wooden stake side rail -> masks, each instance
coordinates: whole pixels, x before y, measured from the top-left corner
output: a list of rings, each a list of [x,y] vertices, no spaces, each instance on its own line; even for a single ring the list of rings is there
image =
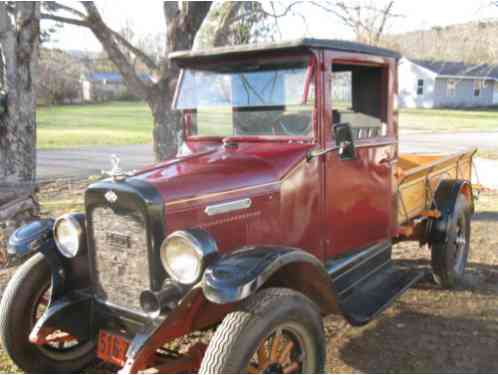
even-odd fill
[[[435,155],[401,155],[399,162],[402,176],[398,184],[397,199],[398,197],[398,223],[401,225],[409,222],[415,218],[420,217],[424,211],[432,210],[433,197],[438,185],[440,181],[447,179],[456,179],[471,180],[472,174],[472,158],[478,149],[472,149],[466,152],[449,156]]]

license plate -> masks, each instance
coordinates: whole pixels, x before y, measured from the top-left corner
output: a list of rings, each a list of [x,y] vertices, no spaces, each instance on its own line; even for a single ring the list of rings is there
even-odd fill
[[[106,362],[112,363],[121,367],[123,367],[125,363],[126,359],[126,354],[129,346],[129,342],[125,338],[121,336],[112,334],[106,331],[100,330],[99,335],[97,354],[98,358],[99,358]]]

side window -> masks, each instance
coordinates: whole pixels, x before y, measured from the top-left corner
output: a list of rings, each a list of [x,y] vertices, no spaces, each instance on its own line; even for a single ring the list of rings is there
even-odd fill
[[[354,138],[358,140],[383,136],[387,135],[387,122],[386,118],[387,108],[387,92],[382,92],[387,85],[382,85],[383,74],[382,68],[378,67],[364,66],[358,66],[343,64],[333,64],[331,75],[332,126],[339,123],[349,123],[352,128]]]
[[[475,80],[474,83],[474,95],[475,97],[479,97],[481,93],[481,90],[483,86],[482,83],[483,83],[482,80]]]
[[[456,88],[456,81],[451,79],[447,81],[447,96],[449,97],[453,97],[455,96]]]
[[[422,79],[418,79],[417,84],[417,94],[418,96],[422,96],[424,93],[424,80]]]

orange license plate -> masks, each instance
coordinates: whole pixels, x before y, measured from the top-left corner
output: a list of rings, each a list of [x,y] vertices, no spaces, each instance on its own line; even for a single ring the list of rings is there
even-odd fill
[[[106,331],[101,330],[99,333],[99,337],[97,351],[97,356],[104,361],[123,367],[125,363],[126,359],[126,354],[129,346],[129,342],[125,338],[121,336],[112,334]]]

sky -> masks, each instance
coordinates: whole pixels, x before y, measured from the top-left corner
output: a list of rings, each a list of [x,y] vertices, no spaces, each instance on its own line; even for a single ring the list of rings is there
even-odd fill
[[[489,0],[396,0],[394,12],[403,16],[394,20],[388,31],[395,33],[429,28],[433,26],[444,26],[457,23],[495,18],[498,19],[498,7],[495,1]],[[123,28],[126,24],[131,25],[137,35],[155,34],[165,32],[165,25],[161,5],[162,1],[156,0],[96,0],[97,4],[109,26],[116,30]],[[351,32],[336,18],[309,3],[302,3],[294,8],[302,17],[289,15],[279,21],[283,39],[290,39],[305,36],[321,38],[352,38]],[[87,51],[101,51],[100,43],[93,37],[91,32],[83,28],[74,26],[66,26],[54,35],[53,40],[46,47],[66,49],[75,49]],[[387,0],[370,0],[373,3],[382,5]],[[75,1],[62,1],[74,7],[78,7]],[[45,20],[41,27],[49,24]]]

